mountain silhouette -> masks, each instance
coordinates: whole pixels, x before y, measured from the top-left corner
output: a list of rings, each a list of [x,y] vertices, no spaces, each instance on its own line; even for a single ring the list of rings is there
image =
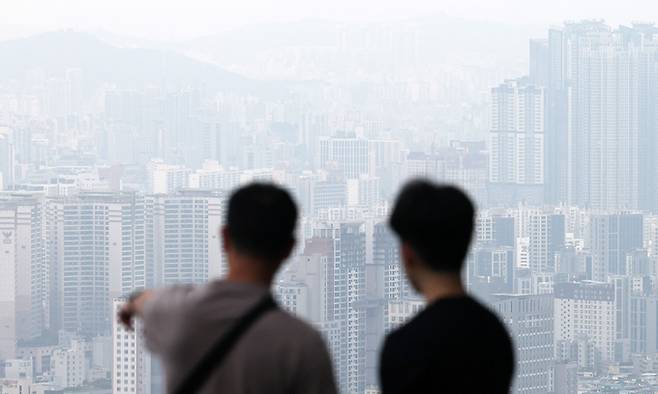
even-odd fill
[[[175,52],[157,49],[135,48],[123,48],[110,45],[87,33],[71,31],[60,31],[45,33],[25,38],[0,42],[0,81],[12,79],[20,79],[26,75],[26,71],[35,70],[41,72],[49,77],[62,77],[69,69],[80,69],[86,83],[93,85],[102,84],[111,84],[124,88],[136,88],[152,86],[163,86],[175,88],[188,87],[206,88],[215,91],[245,91],[270,90],[272,84],[252,80],[226,70],[216,65],[199,61]]]

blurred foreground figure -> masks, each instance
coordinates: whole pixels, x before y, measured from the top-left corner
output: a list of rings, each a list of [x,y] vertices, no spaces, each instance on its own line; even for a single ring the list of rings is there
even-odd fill
[[[465,293],[460,274],[473,232],[474,208],[468,197],[458,189],[447,186],[439,186],[418,179],[406,185],[398,197],[389,223],[400,240],[401,257],[409,282],[427,300],[427,307],[405,325],[390,334],[386,339],[381,358],[380,377],[383,394],[402,393],[509,393],[514,369],[514,359],[510,337],[500,320],[490,311]]]
[[[272,298],[270,288],[274,276],[284,260],[289,256],[295,243],[294,233],[297,217],[297,209],[289,194],[276,186],[265,184],[252,184],[236,191],[230,198],[225,226],[221,231],[223,247],[228,259],[228,274],[225,279],[211,282],[203,286],[178,286],[136,294],[125,306],[118,317],[130,328],[134,315],[142,319],[147,347],[161,357],[164,366],[168,393],[321,393],[334,394],[336,390],[329,356],[321,336],[308,325],[278,308]]]

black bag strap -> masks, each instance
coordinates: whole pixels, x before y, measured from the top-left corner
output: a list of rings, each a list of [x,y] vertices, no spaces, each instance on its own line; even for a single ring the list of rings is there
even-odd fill
[[[276,303],[269,293],[244,315],[222,336],[217,340],[209,351],[204,356],[190,371],[186,377],[173,393],[176,394],[186,394],[195,393],[203,387],[213,371],[217,369],[244,333],[268,310],[276,308]]]

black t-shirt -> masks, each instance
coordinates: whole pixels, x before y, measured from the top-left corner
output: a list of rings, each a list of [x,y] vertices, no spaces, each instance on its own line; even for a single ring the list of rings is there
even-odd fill
[[[438,393],[509,393],[514,369],[514,356],[510,337],[500,320],[489,310],[471,297],[460,297],[441,299],[431,304],[408,323],[391,333],[386,339],[382,353],[380,368],[380,380],[383,394]]]

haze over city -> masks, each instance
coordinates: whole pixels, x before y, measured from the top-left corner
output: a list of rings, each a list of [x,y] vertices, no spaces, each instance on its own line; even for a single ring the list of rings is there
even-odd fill
[[[514,393],[658,392],[658,25],[658,4],[638,1],[358,1],[246,0],[235,2],[27,0],[4,2],[0,16],[0,393],[164,393],[164,377],[159,358],[148,352],[138,325],[134,333],[117,324],[116,314],[132,291],[178,284],[204,284],[225,274],[228,266],[219,241],[229,195],[237,188],[255,181],[279,184],[292,194],[300,210],[296,247],[272,286],[279,305],[318,329],[327,345],[340,393],[380,394],[378,354],[384,337],[425,308],[425,301],[408,283],[400,261],[399,242],[387,223],[393,202],[403,184],[418,177],[464,189],[477,206],[475,233],[462,275],[468,291],[501,319],[511,334],[517,358]]]
[[[563,0],[549,2],[545,1],[500,0],[484,2],[479,0],[450,0],[438,2],[422,0],[416,0],[401,2],[392,0],[380,1],[356,1],[340,0],[331,2],[291,0],[276,1],[266,0],[251,0],[236,2],[215,2],[203,0],[186,1],[184,8],[179,2],[171,0],[160,1],[146,0],[135,2],[126,0],[110,1],[98,1],[66,0],[55,3],[42,0],[5,2],[0,20],[0,34],[7,36],[63,29],[90,30],[106,30],[116,34],[163,40],[175,40],[222,32],[232,28],[270,22],[292,22],[304,19],[325,19],[337,22],[348,22],[355,23],[393,21],[442,15],[487,23],[495,22],[516,25],[531,25],[538,29],[567,20],[590,19],[603,19],[614,25],[645,19],[657,11],[656,6],[650,2],[635,0],[627,2],[597,1],[589,0],[574,2]]]

